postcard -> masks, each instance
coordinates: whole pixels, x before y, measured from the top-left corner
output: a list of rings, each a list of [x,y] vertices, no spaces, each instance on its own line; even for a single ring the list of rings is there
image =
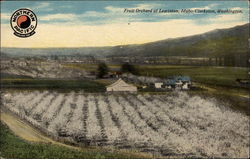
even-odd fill
[[[2,0],[1,5],[1,112],[0,158],[7,159],[148,159],[183,158],[250,158],[250,114],[249,110],[250,100],[250,48],[249,15],[249,0],[200,1],[185,0],[181,1],[141,1],[137,0],[129,1],[98,0],[94,1],[77,0],[73,1],[12,1]]]

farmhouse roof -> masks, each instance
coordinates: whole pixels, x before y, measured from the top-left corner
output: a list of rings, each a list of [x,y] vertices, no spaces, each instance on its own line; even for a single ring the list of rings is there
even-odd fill
[[[168,79],[165,83],[165,84],[170,85],[175,85],[176,84],[176,80],[172,79]]]
[[[178,76],[174,78],[176,79],[175,80],[187,81],[191,81],[190,77],[188,76]]]
[[[132,86],[135,87],[132,85],[128,84],[120,78],[119,80],[118,80],[114,83],[110,85],[109,85],[105,87],[112,87],[116,85],[123,85],[124,87],[124,85],[128,86]]]
[[[192,79],[188,76],[177,76],[170,78],[164,81],[165,84],[168,85],[174,85],[179,81],[186,82],[190,82],[191,80]]]

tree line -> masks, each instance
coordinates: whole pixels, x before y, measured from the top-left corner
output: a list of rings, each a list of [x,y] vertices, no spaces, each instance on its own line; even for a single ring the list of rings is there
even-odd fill
[[[97,76],[98,78],[102,78],[106,75],[107,75],[110,69],[109,68],[107,64],[103,62],[98,64],[97,72]],[[127,73],[138,74],[138,70],[133,66],[135,65],[132,65],[127,62],[123,64],[122,63],[120,70],[123,73]]]

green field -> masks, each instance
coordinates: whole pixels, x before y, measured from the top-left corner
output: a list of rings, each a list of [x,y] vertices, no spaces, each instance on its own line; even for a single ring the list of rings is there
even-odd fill
[[[227,88],[249,89],[249,86],[247,87],[239,84],[235,79],[250,79],[250,74],[247,73],[250,72],[250,68],[230,67],[224,67],[202,66],[186,66],[164,65],[135,65],[136,70],[137,68],[138,75],[166,78],[179,75],[186,76],[190,76],[193,82],[210,85],[211,86],[219,86]],[[83,90],[87,92],[104,92],[106,84],[97,80],[84,80],[86,79],[78,80],[74,80],[52,79],[34,79],[25,77],[7,76],[2,76],[2,80],[1,83],[3,88],[24,88],[53,89],[62,89]],[[79,70],[83,70],[92,72],[96,72],[97,66],[96,64],[66,64],[62,66],[69,68]],[[107,65],[112,72],[113,69],[118,70],[122,65]]]
[[[105,85],[94,81],[88,80],[74,80],[54,79],[37,79],[17,78],[4,78],[6,79],[2,79],[1,82],[2,88],[9,88],[28,89],[51,89],[76,90],[81,90],[85,92],[104,92],[105,90]]]
[[[64,67],[68,68],[77,69],[89,71],[97,71],[98,65],[96,64],[63,64]],[[118,69],[122,66],[120,65],[109,65],[107,66],[111,69]]]
[[[38,143],[34,143],[28,142],[14,135],[7,127],[7,126],[0,122],[0,158],[3,157],[7,159],[112,159],[140,159],[144,157],[137,155],[128,153],[108,152],[103,151],[99,150],[87,150],[89,149],[83,150],[79,150],[65,147],[51,144]]]

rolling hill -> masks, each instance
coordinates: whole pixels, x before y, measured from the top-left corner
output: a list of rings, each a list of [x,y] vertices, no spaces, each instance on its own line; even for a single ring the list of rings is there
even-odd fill
[[[35,56],[62,55],[72,55],[77,56],[79,55],[84,56],[89,55],[97,57],[124,56],[177,56],[200,57],[216,57],[230,55],[237,55],[242,54],[246,55],[249,51],[249,22],[247,24],[226,29],[218,29],[202,34],[185,37],[170,39],[142,44],[136,45],[128,45],[109,47],[90,47],[68,48],[35,48],[37,49],[30,48],[1,48],[1,52],[9,56]]]

